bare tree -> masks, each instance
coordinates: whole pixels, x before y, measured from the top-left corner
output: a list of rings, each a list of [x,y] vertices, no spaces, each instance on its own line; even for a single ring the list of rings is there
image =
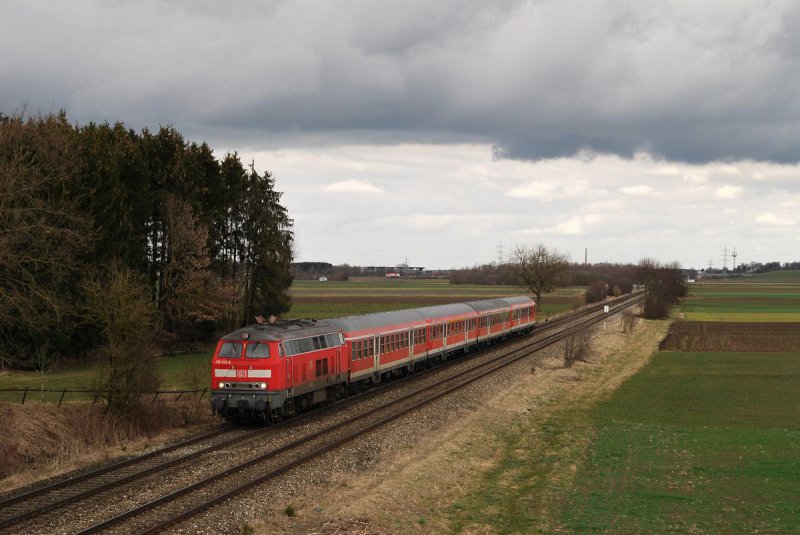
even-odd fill
[[[621,319],[621,324],[623,333],[629,333],[633,332],[634,328],[637,324],[640,318],[630,310],[626,308],[626,310],[622,312]]]
[[[687,285],[679,264],[675,262],[664,265],[655,260],[646,258],[639,261],[639,278],[645,287],[643,310],[644,317],[648,319],[663,319],[667,317],[670,309],[681,298],[687,295]]]
[[[148,288],[141,276],[117,263],[113,263],[104,274],[87,280],[84,285],[87,296],[87,319],[97,326],[103,341],[98,351],[102,358],[101,375],[98,386],[104,391],[108,407],[112,412],[128,413],[138,405],[140,394],[145,391],[156,389],[159,384],[154,372],[153,358],[156,350],[156,335],[157,313],[149,296]]]
[[[542,293],[553,290],[557,285],[566,282],[569,270],[569,260],[567,255],[555,249],[551,249],[541,244],[532,247],[524,245],[517,245],[511,254],[511,262],[516,268],[519,275],[528,287],[536,296],[536,301],[540,301]]]
[[[586,361],[591,349],[592,329],[573,329],[567,334],[564,340],[564,368],[571,368],[575,361]]]
[[[163,280],[159,305],[162,315],[162,324],[165,330],[174,334],[178,334],[196,327],[201,324],[215,321],[222,315],[225,304],[220,281],[211,270],[211,262],[207,248],[208,232],[206,228],[194,214],[190,204],[173,196],[169,196],[164,203],[163,209],[166,226],[167,259],[164,267]]]

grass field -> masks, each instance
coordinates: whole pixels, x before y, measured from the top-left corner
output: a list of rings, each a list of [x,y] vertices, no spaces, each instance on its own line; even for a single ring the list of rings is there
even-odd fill
[[[795,282],[800,283],[800,270],[786,270],[784,271],[777,271],[747,276],[746,279],[751,281],[768,282]]]
[[[292,309],[283,317],[287,318],[324,318],[362,314],[428,306],[441,304],[531,294],[526,288],[505,286],[465,285],[454,285],[445,280],[397,280],[365,279],[343,282],[329,281],[322,283],[315,281],[296,281],[290,291],[293,303]],[[571,310],[583,304],[583,288],[566,288],[544,296],[538,310],[542,317]]]
[[[571,492],[563,498],[571,505],[563,509],[560,523],[570,531],[717,533],[797,533],[800,529],[800,500],[797,484],[800,479],[800,375],[800,353],[761,354],[733,353],[663,353],[657,355],[647,368],[623,385],[611,400],[598,406],[590,416],[596,431],[587,468],[580,473]]]
[[[681,305],[680,310],[688,321],[796,322],[800,321],[800,284],[781,283],[758,283],[726,282],[728,283],[707,283],[690,285],[689,298]]]
[[[0,388],[28,388],[33,390],[27,394],[26,400],[40,400],[59,401],[61,392],[42,393],[34,389],[90,389],[99,376],[97,367],[87,364],[67,366],[46,371],[44,374],[37,372],[0,372]],[[156,360],[157,371],[163,390],[182,390],[207,388],[209,384],[209,363],[211,348],[206,352],[201,352],[161,357]],[[21,397],[20,393],[0,392],[0,401],[20,402]],[[91,399],[91,397],[69,392],[63,400],[68,401]]]
[[[489,526],[492,533],[800,533],[800,495],[796,492],[800,474],[800,375],[800,353],[661,353],[606,401],[588,410],[579,401],[525,426],[511,426],[502,436],[502,449],[490,468],[482,474],[480,487],[448,510],[456,519],[455,532],[470,531],[467,526]]]

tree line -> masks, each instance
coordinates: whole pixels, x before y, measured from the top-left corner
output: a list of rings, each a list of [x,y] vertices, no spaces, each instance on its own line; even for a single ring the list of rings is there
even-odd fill
[[[256,314],[276,314],[289,310],[293,237],[292,223],[271,174],[256,172],[253,162],[245,166],[236,152],[218,158],[206,143],[189,142],[171,126],[137,132],[120,123],[76,125],[61,114],[0,116],[0,365],[42,368],[58,358],[84,358],[108,343],[113,331],[127,321],[142,322],[158,333],[162,344],[185,344],[213,337],[220,329],[232,329],[252,321]],[[142,293],[148,306],[141,306]]]
[[[519,245],[514,248],[508,262],[501,264],[491,264],[451,272],[449,282],[459,284],[501,284],[525,286],[534,294],[537,302],[541,301],[542,294],[564,286],[573,285],[586,287],[585,298],[587,303],[602,301],[609,296],[618,296],[632,291],[634,284],[641,284],[645,290],[641,314],[648,319],[662,319],[668,316],[670,308],[687,295],[687,279],[678,262],[664,264],[652,259],[643,259],[637,264],[614,264],[606,263],[590,265],[571,263],[567,254],[541,244],[533,246]]]

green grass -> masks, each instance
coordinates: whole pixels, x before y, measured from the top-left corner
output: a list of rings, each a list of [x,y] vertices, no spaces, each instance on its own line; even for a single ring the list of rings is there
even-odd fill
[[[765,322],[800,322],[800,284],[775,283],[749,284],[727,282],[723,283],[697,284],[690,287],[688,298],[681,305],[680,310],[686,320],[695,321],[732,321]]]
[[[0,388],[59,389],[86,389],[92,387],[98,376],[98,367],[88,364],[81,364],[47,371],[43,374],[38,372],[7,371],[0,374]],[[203,352],[160,357],[156,361],[157,371],[163,390],[183,390],[209,387],[211,346],[207,352]],[[27,400],[58,400],[62,393],[36,393],[32,392],[28,394]],[[0,401],[17,402],[21,400],[21,393],[0,392]],[[64,400],[92,399],[90,396],[81,396],[77,394],[67,394]]]
[[[746,277],[748,281],[764,282],[800,282],[800,270],[788,270],[784,271],[777,271],[748,276]]]
[[[755,533],[800,533],[800,421],[800,353],[662,353],[618,389],[611,398],[588,410],[568,405],[543,420],[531,416],[521,418],[500,433],[500,453],[472,491],[448,509],[455,532],[468,532],[478,525],[481,532],[503,533]]]
[[[797,532],[800,528],[800,496],[797,492],[800,468],[800,353],[662,353],[658,355],[642,372],[625,383],[611,400],[596,407],[591,416],[596,433],[588,465],[579,474],[572,491],[563,498],[571,506],[563,508],[560,523],[573,532],[589,531],[683,533],[697,530],[710,533]]]

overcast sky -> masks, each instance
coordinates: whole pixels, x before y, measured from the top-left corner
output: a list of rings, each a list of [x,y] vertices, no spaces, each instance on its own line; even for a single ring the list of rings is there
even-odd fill
[[[446,0],[394,1],[133,1],[121,0],[53,2],[3,1],[0,37],[0,112],[10,114],[25,106],[31,113],[65,110],[74,122],[120,121],[135,129],[172,125],[192,141],[208,141],[220,158],[230,149],[273,175],[295,225],[297,260],[370,265],[410,264],[440,269],[496,261],[518,244],[545,243],[582,262],[587,247],[590,261],[636,261],[645,256],[693,267],[723,267],[723,250],[736,247],[738,262],[800,260],[800,2],[779,0],[493,1]]]

